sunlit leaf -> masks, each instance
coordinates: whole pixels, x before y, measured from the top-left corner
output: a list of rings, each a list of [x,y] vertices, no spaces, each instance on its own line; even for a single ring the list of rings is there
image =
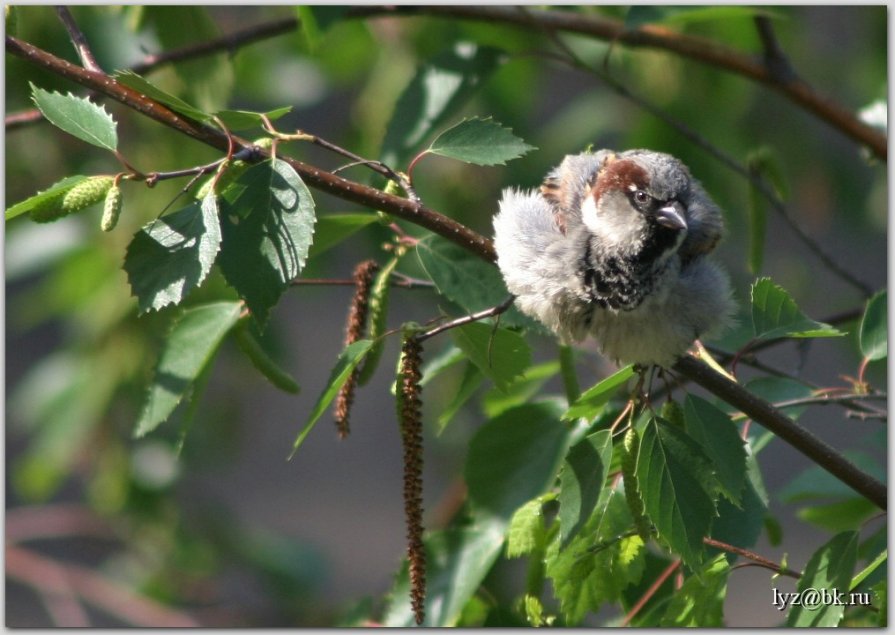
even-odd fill
[[[70,190],[75,186],[89,178],[90,177],[79,175],[73,175],[65,178],[32,196],[6,209],[5,216],[6,221],[29,212],[35,208],[55,202],[61,202],[61,198]]]
[[[287,114],[292,110],[292,106],[287,106],[262,113],[250,111],[238,110],[226,110],[216,111],[215,115],[229,130],[234,131],[257,127],[261,127],[263,123],[262,114],[266,116],[270,121],[274,121]]]
[[[196,307],[185,311],[174,324],[163,346],[147,398],[135,431],[137,437],[145,435],[167,419],[176,407],[190,391],[196,379],[210,362],[224,337],[236,323],[242,310],[242,302],[220,302]]]
[[[527,144],[521,139],[513,135],[511,130],[502,126],[490,118],[484,119],[473,118],[465,120],[439,134],[429,146],[428,152],[481,166],[504,165],[506,161],[520,157],[535,148]]]
[[[878,360],[887,357],[887,292],[884,290],[876,294],[868,300],[866,309],[860,325],[859,337],[861,352],[867,359]]]
[[[720,554],[703,566],[699,575],[693,575],[687,578],[681,588],[672,596],[661,622],[662,626],[673,627],[723,627],[723,610],[727,587],[727,581],[730,568],[725,554]]]
[[[450,330],[455,343],[462,350],[484,375],[491,379],[499,390],[506,391],[516,377],[520,376],[531,363],[531,350],[521,335],[503,328],[495,328],[491,325],[479,322],[473,322]]]
[[[133,293],[137,298],[140,311],[157,310],[171,304],[178,304],[205,279],[214,263],[221,245],[221,231],[219,222],[217,198],[210,193],[201,203],[195,202],[178,211],[151,221],[136,234],[127,249],[124,266]]]
[[[117,81],[166,106],[175,112],[202,123],[212,123],[212,116],[196,107],[173,95],[159,88],[141,76],[129,70],[120,70],[113,73],[113,78]]]
[[[498,269],[472,254],[467,250],[440,236],[432,235],[418,242],[416,252],[421,265],[440,293],[470,313],[481,311],[500,304],[508,298],[509,293]],[[501,324],[524,327],[528,330],[541,328],[536,322],[521,313],[513,306],[500,316]]]
[[[308,258],[312,259],[345,240],[367,226],[378,221],[373,213],[346,213],[344,214],[327,214],[318,216],[314,234],[314,241],[309,251]]]
[[[633,365],[628,365],[602,380],[584,392],[569,408],[563,415],[563,420],[570,421],[580,418],[591,419],[597,415],[605,405],[630,378],[634,376],[635,372]]]
[[[767,278],[761,278],[752,285],[752,313],[753,331],[755,339],[772,339],[784,337],[803,338],[841,336],[845,334],[829,325],[808,318],[799,309],[795,302],[787,292]]]
[[[488,47],[480,47],[467,43],[459,43],[452,49],[434,57],[419,69],[399,98],[387,130],[381,154],[384,162],[391,165],[400,165],[418,151],[426,138],[445,124],[474,93],[482,82],[496,70],[503,54],[500,50]]]
[[[813,554],[797,584],[797,591],[801,593],[802,603],[792,607],[788,614],[786,624],[791,627],[826,627],[837,626],[842,619],[845,607],[843,602],[825,601],[821,595],[824,591],[828,593],[847,593],[857,560],[858,532],[848,531],[836,535]]]
[[[338,393],[342,386],[370,349],[372,341],[364,339],[350,344],[341,352],[325,386],[313,408],[307,422],[295,440],[290,458],[294,455]]]
[[[36,87],[33,83],[29,83],[32,90],[32,99],[48,121],[64,131],[90,144],[113,151],[117,149],[117,126],[111,115],[101,106],[92,103],[89,99],[74,96],[70,93],[63,95],[57,92],[50,92]]]

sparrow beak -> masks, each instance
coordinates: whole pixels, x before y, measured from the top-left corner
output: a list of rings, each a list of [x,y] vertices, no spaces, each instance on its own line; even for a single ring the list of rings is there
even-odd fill
[[[681,203],[677,201],[672,201],[657,210],[656,211],[656,221],[661,225],[670,229],[683,230],[687,229],[687,224],[684,217],[684,209]]]

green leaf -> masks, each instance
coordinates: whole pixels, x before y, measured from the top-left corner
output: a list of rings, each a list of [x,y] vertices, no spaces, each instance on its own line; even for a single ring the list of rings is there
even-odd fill
[[[170,304],[178,304],[206,278],[215,260],[221,245],[221,229],[219,223],[217,198],[210,193],[201,203],[195,202],[176,212],[154,220],[145,226],[135,235],[127,249],[124,265],[133,294],[137,297],[140,311],[158,310]]]
[[[271,309],[303,268],[313,238],[315,218],[314,203],[310,193],[293,168],[283,161],[278,160],[274,163],[266,161],[251,167],[236,180],[224,194],[222,201],[222,227],[223,241],[219,262],[220,268],[227,281],[245,301],[259,326],[265,323]]]
[[[566,451],[569,435],[565,426],[560,423],[556,407],[547,402],[525,405],[509,410],[482,426],[471,439],[464,473],[470,498],[476,507],[508,521],[519,507],[541,494],[553,483],[561,460]]]
[[[346,347],[340,354],[334,367],[331,372],[326,385],[318,398],[306,424],[295,440],[292,451],[289,457],[291,459],[321,416],[326,410],[352,372],[363,359],[374,343],[370,340],[363,339],[355,342]]]
[[[873,561],[857,574],[852,579],[848,589],[850,592],[856,589],[875,571],[883,564],[887,562],[887,549],[884,549]]]
[[[654,524],[660,537],[691,567],[699,566],[703,549],[702,538],[707,535],[716,511],[711,493],[718,484],[712,472],[710,462],[697,444],[686,434],[660,418],[652,417],[642,432],[636,469],[637,477],[647,514]]]
[[[32,98],[37,107],[50,122],[62,130],[90,144],[112,151],[117,149],[117,131],[115,121],[103,107],[92,103],[89,99],[77,97],[70,93],[65,95],[55,92],[46,91],[29,82],[32,90]]]
[[[470,525],[427,533],[425,541],[427,567],[426,612],[423,627],[456,625],[462,614],[464,608],[480,587],[484,579],[501,553],[506,529],[506,520],[474,516]],[[406,562],[390,594],[392,599],[382,620],[386,627],[416,627],[409,600],[409,584]]]
[[[435,130],[443,126],[477,90],[479,85],[497,69],[503,55],[503,51],[488,47],[481,47],[467,43],[459,43],[451,50],[436,56],[419,69],[399,98],[384,138],[382,152],[382,161],[390,165],[400,165],[418,151],[424,141]]]
[[[274,121],[289,113],[292,109],[292,105],[279,108],[262,113],[257,112],[240,110],[221,110],[216,112],[215,115],[230,131],[237,131],[252,128],[263,126],[262,114],[266,116],[270,121]]]
[[[563,421],[573,421],[579,418],[583,418],[589,420],[596,416],[615,394],[619,387],[625,384],[636,373],[632,364],[620,369],[584,392],[569,408],[563,415]]]
[[[464,472],[472,504],[468,523],[461,527],[428,533],[425,539],[427,562],[427,594],[425,626],[448,626],[456,624],[465,605],[478,589],[500,554],[510,520],[517,509],[546,490],[553,482],[561,459],[567,449],[568,433],[558,418],[558,409],[549,404],[541,403],[521,406],[485,423],[472,438]],[[408,600],[406,566],[391,594],[393,599],[382,620],[389,626],[409,626],[414,623]]]
[[[224,337],[236,323],[243,308],[241,302],[221,302],[199,306],[186,310],[174,324],[163,346],[147,398],[135,431],[135,436],[140,437],[151,431],[168,418],[175,408],[191,389],[196,379],[210,362]]]
[[[821,505],[806,506],[797,511],[797,517],[804,521],[834,532],[846,531],[860,527],[863,522],[879,512],[878,508],[866,498],[854,496],[838,501]]]
[[[175,96],[159,88],[141,76],[129,70],[119,70],[112,75],[115,80],[166,106],[175,112],[201,123],[213,124],[213,119],[211,115]]]
[[[712,463],[722,492],[726,498],[736,505],[740,505],[742,492],[746,476],[746,453],[744,443],[738,432],[737,428],[725,414],[707,401],[697,396],[688,394],[684,406],[686,431],[701,447]]]
[[[546,531],[542,509],[544,504],[545,496],[540,496],[525,504],[516,511],[511,518],[507,532],[507,541],[506,554],[508,558],[520,557],[531,553],[544,543],[546,536]]]
[[[561,547],[566,546],[584,526],[592,514],[606,482],[612,457],[612,436],[609,430],[600,430],[577,443],[569,450],[560,473],[559,512]]]
[[[723,498],[718,501],[718,516],[713,520],[711,536],[723,542],[747,548],[755,545],[763,528],[768,528],[770,533],[774,531],[773,522],[766,526],[768,498],[757,461],[753,455],[748,455],[746,463],[747,467],[747,479],[743,490],[739,507],[735,506],[728,499]],[[714,548],[708,548],[709,555],[714,554]]]
[[[365,227],[377,221],[376,216],[370,213],[348,213],[344,214],[330,214],[318,216],[314,236],[314,241],[307,258],[313,259],[329,249],[343,241]]]
[[[518,158],[536,148],[527,144],[521,139],[513,135],[512,131],[489,118],[485,119],[473,118],[464,120],[438,135],[430,145],[427,152],[481,166],[504,165],[506,161]]]
[[[661,625],[669,627],[723,627],[723,609],[727,588],[727,581],[730,570],[725,554],[719,554],[702,568],[699,575],[693,575],[687,578],[679,590],[673,595],[661,620]]]
[[[48,188],[12,206],[5,211],[5,220],[8,221],[13,218],[29,212],[36,208],[50,203],[57,200],[61,203],[61,199],[67,192],[80,183],[90,178],[82,175],[73,175],[65,178],[52,185]]]
[[[858,532],[848,531],[836,535],[813,554],[797,584],[797,589],[802,595],[802,604],[793,606],[788,615],[786,625],[792,627],[823,627],[838,626],[843,616],[845,607],[844,602],[826,601],[822,594],[847,593],[857,560]]]
[[[302,5],[295,8],[300,22],[300,33],[304,45],[303,49],[312,53],[316,51],[329,27],[340,19],[350,7],[346,6],[310,6]]]
[[[437,417],[437,430],[439,435],[443,432],[446,427],[461,408],[476,392],[483,382],[484,376],[475,364],[471,363],[467,363],[460,381],[460,385],[454,393],[452,398],[448,404]]]
[[[534,399],[544,384],[559,372],[560,366],[558,360],[553,360],[540,364],[531,366],[525,370],[522,376],[513,381],[504,393],[495,387],[488,391],[483,398],[483,409],[487,417],[494,417],[512,407],[524,404]]]
[[[493,381],[499,390],[506,392],[515,378],[522,375],[531,362],[531,351],[522,336],[506,329],[479,322],[473,322],[451,330],[454,342],[485,375]]]
[[[871,360],[878,360],[887,357],[887,292],[884,290],[879,292],[869,299],[860,325],[859,336],[860,348],[863,356]]]
[[[638,535],[618,538],[630,529],[632,521],[624,496],[620,491],[607,489],[605,498],[600,501],[582,531],[563,550],[558,534],[548,547],[546,555],[546,575],[551,578],[554,591],[569,626],[576,626],[589,613],[596,613],[604,603],[617,601],[626,587],[637,582],[643,574],[645,559],[644,543]]]
[[[749,256],[748,261],[749,271],[753,274],[758,274],[761,270],[763,261],[766,232],[767,211],[764,197],[756,187],[750,185],[749,192]]]
[[[788,293],[768,278],[761,278],[752,285],[752,311],[753,333],[755,339],[772,339],[784,337],[803,338],[841,336],[844,333],[827,324],[815,321],[805,316]]]
[[[440,293],[471,314],[503,303],[510,294],[498,269],[492,265],[473,255],[467,250],[440,236],[434,235],[425,238],[417,243],[416,252],[421,265]],[[510,326],[517,326],[535,330],[542,329],[536,322],[519,312],[515,307],[511,308],[500,316],[501,323]]]

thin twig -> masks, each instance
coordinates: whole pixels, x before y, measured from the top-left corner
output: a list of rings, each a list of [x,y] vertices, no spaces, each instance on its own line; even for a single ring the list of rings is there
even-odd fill
[[[516,297],[511,294],[505,301],[498,305],[444,323],[427,331],[421,333],[417,335],[417,339],[421,342],[430,338],[447,330],[487,318],[499,315],[509,309]]]
[[[783,566],[751,551],[732,545],[725,543],[709,537],[703,537],[703,543],[712,547],[747,558],[755,563],[775,571],[781,575],[797,579],[801,577],[800,573]]]
[[[662,572],[644,593],[637,602],[625,616],[620,626],[627,626],[646,604],[656,593],[662,585],[680,566],[682,560],[675,560]]]
[[[102,72],[102,69],[96,60],[91,50],[84,34],[77,25],[72,14],[66,6],[57,6],[56,11],[58,16],[65,27],[84,68],[93,71]]]
[[[689,378],[730,404],[738,408],[751,418],[797,449],[813,461],[882,509],[887,509],[887,489],[885,485],[870,475],[863,472],[833,448],[762,399],[692,357],[685,356],[674,365],[673,369]]]
[[[436,286],[430,281],[413,278],[402,274],[393,273],[389,282],[390,286],[395,287],[409,289],[431,289]],[[325,286],[355,286],[355,281],[351,279],[315,278],[303,278],[299,277],[291,281],[292,286],[316,285]]]

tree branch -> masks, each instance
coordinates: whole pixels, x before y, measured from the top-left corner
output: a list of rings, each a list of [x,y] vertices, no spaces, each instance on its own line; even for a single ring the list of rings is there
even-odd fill
[[[887,487],[871,476],[863,472],[834,449],[768,403],[694,358],[685,356],[674,365],[673,370],[685,376],[730,404],[737,407],[751,418],[797,449],[813,461],[882,509],[887,509]]]
[[[772,406],[693,358],[685,357],[674,366],[674,370],[740,409],[880,507],[886,509],[886,488],[875,479],[863,473],[829,446],[803,429]],[[283,157],[309,186],[363,206],[384,211],[428,229],[452,241],[491,263],[496,263],[496,253],[491,240],[455,221],[420,204],[339,177],[315,167],[288,157]],[[16,38],[6,36],[7,51],[28,60],[45,69],[100,92],[184,134],[225,152],[229,146],[227,134],[203,125],[175,113],[145,96],[121,84],[104,74],[83,69]],[[229,138],[241,148],[252,147],[248,141],[235,137]]]
[[[60,19],[67,31],[74,47],[80,58],[83,66],[87,69],[92,71],[103,72],[95,58],[83,33],[77,25],[69,9],[65,6],[57,6],[56,10]]]
[[[636,29],[627,29],[622,21],[595,15],[585,15],[577,12],[550,10],[531,10],[520,13],[515,7],[457,5],[359,7],[348,14],[353,17],[367,17],[417,15],[421,14],[480,21],[499,22],[531,29],[531,15],[542,28],[586,35],[635,48],[650,48],[664,50],[734,73],[771,87],[804,109],[854,141],[867,146],[879,160],[887,161],[887,136],[862,121],[852,112],[830,99],[817,93],[807,82],[794,77],[784,82],[772,73],[766,65],[758,62],[751,56],[737,51],[706,38],[679,33],[661,26],[645,25]]]
[[[491,241],[452,219],[413,201],[385,193],[377,189],[344,179],[326,171],[286,156],[281,156],[300,176],[307,185],[369,208],[381,210],[436,232],[492,262],[497,259]],[[225,152],[229,148],[228,137],[225,133],[178,114],[157,102],[122,84],[105,74],[84,69],[17,38],[6,35],[6,47],[8,52],[23,58],[43,68],[109,97],[192,138]],[[252,147],[251,142],[236,136],[230,136],[240,150]],[[269,158],[269,152],[265,149],[260,154]]]

